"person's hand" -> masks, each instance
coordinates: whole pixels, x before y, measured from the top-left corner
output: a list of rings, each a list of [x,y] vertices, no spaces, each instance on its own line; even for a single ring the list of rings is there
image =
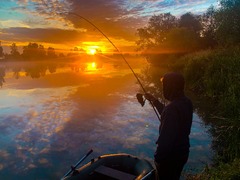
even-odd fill
[[[136,96],[138,101],[142,106],[143,107],[145,103],[145,100],[147,99],[143,99],[143,94],[137,93]]]
[[[153,94],[147,93],[143,95],[145,96],[144,97],[148,100],[152,102],[156,101],[158,99],[156,98],[152,95]]]

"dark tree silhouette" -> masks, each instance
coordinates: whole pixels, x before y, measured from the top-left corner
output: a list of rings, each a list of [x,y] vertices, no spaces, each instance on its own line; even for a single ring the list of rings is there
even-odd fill
[[[157,16],[155,15],[151,17],[146,27],[137,30],[137,35],[139,36],[139,40],[136,42],[138,46],[138,50],[142,50],[147,60],[152,63],[163,64],[161,62],[165,63],[168,60],[176,58],[188,53],[196,51],[202,49],[200,33],[202,29],[199,16],[196,16],[191,13],[187,13],[181,16],[179,19],[169,13],[164,13],[166,14],[161,14]]]
[[[216,20],[215,15],[216,17],[216,11],[213,6],[210,6],[207,10],[207,12],[202,15],[201,21],[203,29],[201,33],[202,33],[203,39],[203,43],[206,48],[210,47],[212,48],[217,46],[216,31],[217,27],[216,26]]]
[[[53,47],[49,47],[47,51],[47,56],[50,58],[55,58],[56,56],[55,49]]]
[[[136,42],[138,46],[138,50],[147,50],[160,45],[166,40],[166,35],[169,31],[171,29],[177,27],[177,18],[169,13],[164,13],[166,14],[155,15],[151,17],[149,21],[147,26],[143,28],[137,29],[137,35],[139,36],[139,40]]]
[[[200,16],[197,16],[189,12],[187,13],[182,15],[179,20],[179,26],[180,28],[184,28],[188,29],[188,30],[193,32],[199,36],[202,29],[202,26],[200,22]]]
[[[5,68],[1,67],[0,68],[0,84],[1,88],[4,82],[5,82],[4,78],[5,74]]]
[[[10,47],[10,56],[14,58],[18,58],[20,55],[19,50],[18,52],[18,48],[16,44],[17,43],[13,43]]]
[[[46,53],[44,49],[44,46],[40,44],[39,46],[37,43],[29,43],[28,45],[23,47],[23,51],[22,56],[26,59],[39,59],[39,58],[41,59],[45,57],[46,55]]]
[[[217,25],[216,33],[217,39],[219,44],[223,46],[231,46],[236,45],[240,43],[240,35],[239,37],[240,31],[240,1],[238,0],[221,0],[220,3],[221,6],[219,10],[217,11],[216,16],[216,27]]]
[[[1,40],[0,42],[0,57],[3,57],[3,49],[1,45]]]

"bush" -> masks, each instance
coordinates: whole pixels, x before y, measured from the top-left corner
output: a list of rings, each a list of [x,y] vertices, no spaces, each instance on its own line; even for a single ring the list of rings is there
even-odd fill
[[[181,62],[186,62],[184,67],[183,72],[185,76],[187,84],[191,89],[200,94],[208,97],[218,104],[222,116],[229,117],[238,117],[240,113],[240,108],[239,110],[240,102],[240,74],[239,70],[240,64],[240,50],[237,48],[230,49],[224,50],[223,49],[211,51],[210,50],[197,53],[189,55],[183,58]]]
[[[201,174],[193,176],[189,175],[188,176],[186,179],[191,180],[189,179],[196,180],[239,180],[240,178],[240,168],[239,170],[240,164],[240,159],[235,159],[233,162],[229,163],[222,163],[220,164],[216,167],[210,167],[212,168],[206,167],[205,169]]]

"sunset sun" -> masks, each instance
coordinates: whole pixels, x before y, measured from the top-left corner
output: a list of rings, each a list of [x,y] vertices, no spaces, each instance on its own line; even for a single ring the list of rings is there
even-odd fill
[[[95,49],[97,48],[88,48],[87,50],[87,54],[91,55],[95,55],[97,50]]]
[[[96,53],[96,49],[90,49],[89,52],[90,54],[94,55]]]

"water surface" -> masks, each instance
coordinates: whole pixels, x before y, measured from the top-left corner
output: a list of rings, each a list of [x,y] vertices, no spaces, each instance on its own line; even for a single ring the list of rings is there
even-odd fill
[[[106,61],[99,62],[91,59],[87,62],[63,63],[48,63],[44,62],[32,63],[6,63],[0,62],[1,73],[4,77],[5,82],[0,90],[0,174],[3,179],[59,179],[68,171],[69,167],[75,163],[92,148],[93,152],[87,160],[91,159],[103,154],[114,153],[127,153],[145,158],[152,162],[153,154],[155,150],[155,142],[157,138],[159,122],[154,112],[148,103],[143,107],[138,103],[135,97],[140,88],[131,72],[126,65],[117,63],[112,61]],[[195,112],[191,135],[191,151],[189,161],[185,168],[186,171],[193,172],[201,170],[203,166],[211,161],[211,138],[208,132],[208,127],[204,126],[200,117]],[[134,66],[135,72],[139,72],[139,67]]]

